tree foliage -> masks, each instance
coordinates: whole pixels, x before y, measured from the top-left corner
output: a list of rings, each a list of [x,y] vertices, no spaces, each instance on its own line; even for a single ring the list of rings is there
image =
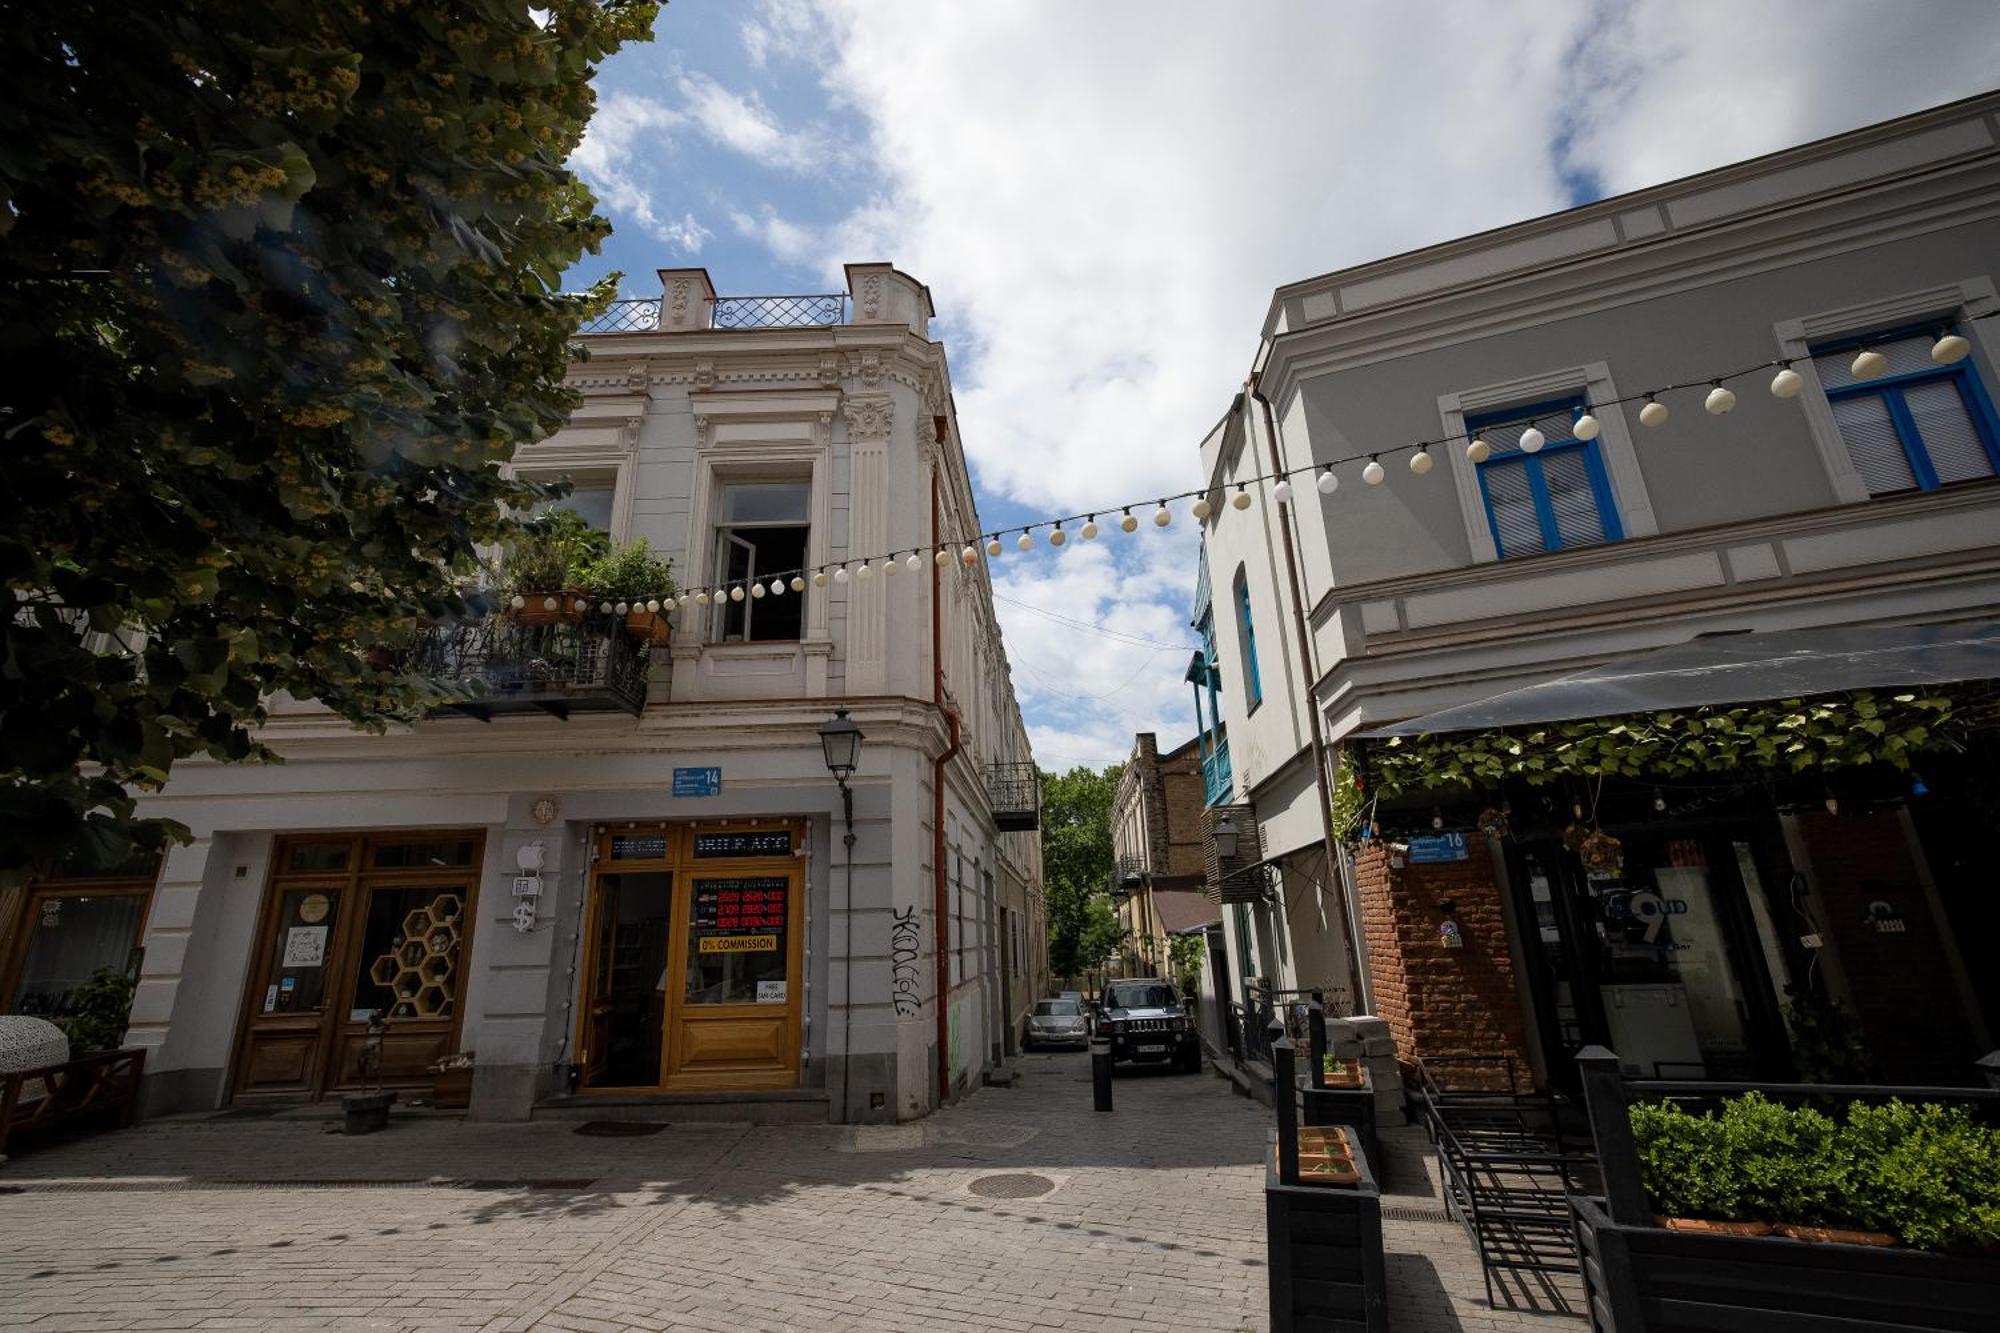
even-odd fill
[[[1120,931],[1107,889],[1113,863],[1110,814],[1123,765],[1114,764],[1100,771],[1078,766],[1062,774],[1041,771],[1042,797],[1041,823],[1044,885],[1051,972],[1059,977],[1071,978],[1103,963],[1118,947]]]
[[[464,615],[475,551],[511,530],[502,510],[550,493],[499,475],[512,450],[561,426],[572,401],[562,382],[578,318],[609,298],[608,282],[582,301],[559,293],[562,271],[609,232],[588,191],[563,166],[592,112],[591,73],[622,42],[647,38],[657,6],[645,0],[477,0],[446,7],[400,0],[4,0],[9,89],[0,102],[0,426],[11,496],[0,523],[5,629],[0,678],[0,883],[65,859],[100,867],[167,838],[174,826],[136,817],[134,793],[159,786],[180,758],[271,758],[255,737],[270,693],[317,699],[359,726],[415,716],[436,696],[424,680],[369,668],[367,648],[408,637],[419,618]]]

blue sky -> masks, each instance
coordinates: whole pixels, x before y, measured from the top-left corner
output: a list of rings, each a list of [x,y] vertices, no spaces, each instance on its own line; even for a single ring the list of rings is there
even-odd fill
[[[840,291],[842,263],[889,260],[931,286],[984,523],[991,528],[1196,486],[1198,444],[1245,376],[1274,286],[1688,174],[1981,91],[2000,69],[2000,7],[1987,0],[1567,0],[1216,4],[1191,0],[676,0],[662,11],[654,42],[621,51],[600,74],[598,115],[571,164],[591,183],[616,232],[575,281],[622,269],[628,295],[657,295],[656,268],[701,263],[724,294]],[[1016,685],[1044,766],[1115,762],[1147,728],[1169,746],[1191,735],[1194,718],[1182,678],[1197,547],[1184,519],[1168,531],[1000,560],[994,585]]]

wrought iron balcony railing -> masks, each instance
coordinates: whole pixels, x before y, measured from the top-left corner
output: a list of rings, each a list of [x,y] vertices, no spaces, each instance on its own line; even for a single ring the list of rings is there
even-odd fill
[[[718,329],[811,328],[830,327],[847,323],[847,293],[720,297],[709,300],[704,327]],[[580,324],[579,333],[589,335],[657,332],[660,328],[661,298],[616,300],[602,313]]]
[[[1033,762],[1019,763],[996,762],[989,766],[989,791],[997,828],[1003,831],[1030,831],[1038,829],[1041,791],[1037,772]]]
[[[495,616],[472,622],[432,625],[413,648],[413,666],[431,679],[463,693],[444,708],[487,720],[497,713],[541,711],[565,718],[573,711],[623,711],[637,716],[645,704],[649,655],[645,647],[633,641],[620,618],[590,615],[578,622],[526,624]]]
[[[1118,857],[1110,873],[1109,891],[1114,898],[1127,896],[1144,885],[1146,877],[1146,865],[1142,859],[1135,857]]]

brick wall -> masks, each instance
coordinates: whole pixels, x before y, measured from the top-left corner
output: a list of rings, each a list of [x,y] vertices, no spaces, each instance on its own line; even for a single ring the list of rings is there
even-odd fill
[[[1972,1061],[1981,1055],[1950,968],[1944,938],[1923,893],[1899,813],[1885,810],[1796,815],[1812,866],[1818,919],[1834,945],[1850,994],[1848,1000],[1886,1081],[1922,1084],[1960,1084],[1973,1080]],[[1882,933],[1871,925],[1870,903],[1888,902],[1902,930]]]
[[[1204,874],[1201,817],[1206,802],[1198,752],[1191,743],[1160,760],[1163,817],[1161,824],[1165,834],[1165,855],[1155,862],[1155,874],[1198,879]]]
[[[1386,844],[1367,842],[1355,855],[1356,886],[1376,1014],[1387,1022],[1401,1062],[1407,1066],[1420,1057],[1511,1054],[1523,1070],[1527,1067],[1526,1047],[1501,898],[1485,848],[1477,839],[1468,861],[1395,867]],[[1464,947],[1448,948],[1440,941],[1441,899],[1450,899]],[[1467,1070],[1460,1083],[1484,1085],[1500,1077],[1498,1064],[1487,1071]]]

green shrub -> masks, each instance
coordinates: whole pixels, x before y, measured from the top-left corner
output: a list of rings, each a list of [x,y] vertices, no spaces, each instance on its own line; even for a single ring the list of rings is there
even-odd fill
[[[578,586],[591,596],[599,598],[628,599],[639,597],[670,597],[674,591],[670,560],[653,555],[645,538],[639,538],[619,548],[584,562],[571,572]]]
[[[134,977],[107,967],[101,967],[71,993],[72,1012],[53,1020],[69,1040],[72,1058],[89,1053],[119,1049],[127,1030],[135,986]]]
[[[557,592],[571,586],[577,571],[607,556],[610,538],[571,510],[550,510],[528,523],[525,533],[509,543],[501,562],[501,576],[509,590],[527,592]]]
[[[1694,1115],[1671,1103],[1633,1105],[1629,1114],[1645,1187],[1655,1211],[1671,1216],[1832,1226],[1891,1232],[1915,1248],[1976,1249],[2000,1245],[2000,1130],[1978,1124],[1963,1106],[1854,1103],[1840,1123],[1811,1106],[1789,1107],[1751,1093],[1726,1101],[1720,1111]]]

